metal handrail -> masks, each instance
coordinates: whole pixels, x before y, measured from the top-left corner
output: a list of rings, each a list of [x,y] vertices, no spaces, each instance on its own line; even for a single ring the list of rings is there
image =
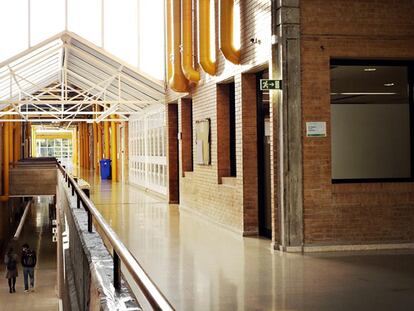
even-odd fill
[[[121,286],[121,261],[127,269],[147,300],[154,310],[175,310],[170,303],[157,287],[137,261],[108,224],[93,203],[79,186],[75,180],[59,162],[58,167],[62,173],[69,188],[72,187],[72,195],[77,194],[78,203],[80,200],[88,214],[88,231],[92,233],[92,219],[96,220],[94,224],[106,237],[113,249],[114,275],[114,285],[115,289],[119,290]]]

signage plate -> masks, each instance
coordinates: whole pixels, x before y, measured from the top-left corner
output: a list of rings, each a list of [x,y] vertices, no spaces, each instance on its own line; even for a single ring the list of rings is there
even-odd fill
[[[264,91],[269,90],[281,90],[282,88],[282,80],[276,80],[264,79],[260,79],[260,90]]]
[[[325,137],[327,136],[326,129],[326,122],[306,122],[306,136],[309,137]]]

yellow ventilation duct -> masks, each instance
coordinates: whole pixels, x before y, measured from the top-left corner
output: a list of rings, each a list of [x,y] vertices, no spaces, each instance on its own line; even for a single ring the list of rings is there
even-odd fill
[[[193,53],[192,26],[192,0],[182,0],[182,67],[185,77],[192,82],[198,83],[200,79],[200,73],[194,69],[193,64],[193,58],[192,51]]]
[[[216,62],[211,59],[211,37],[210,28],[211,24],[210,13],[210,2],[213,0],[199,0],[198,10],[199,32],[198,36],[199,40],[199,61],[201,66],[205,72],[211,75],[215,75],[217,71]]]
[[[188,81],[182,71],[181,58],[180,52],[181,36],[181,0],[168,0],[166,5],[172,5],[170,10],[171,15],[167,17],[167,21],[168,25],[171,29],[171,46],[172,50],[170,56],[171,54],[169,61],[172,62],[171,71],[171,77],[169,83],[170,88],[177,92],[188,92]]]
[[[236,49],[233,44],[234,40],[234,29],[233,25],[234,17],[234,0],[220,0],[220,49],[227,60],[235,64],[240,64],[240,50]]]

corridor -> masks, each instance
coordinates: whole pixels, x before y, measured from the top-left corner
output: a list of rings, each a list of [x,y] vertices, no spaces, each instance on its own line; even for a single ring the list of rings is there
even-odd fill
[[[45,197],[41,198],[36,198],[30,210],[19,239],[13,243],[13,247],[18,255],[19,259],[18,270],[19,275],[16,281],[16,293],[10,295],[7,283],[7,279],[4,278],[4,264],[2,264],[2,279],[0,283],[0,311],[20,310],[41,311],[57,310],[58,306],[58,300],[56,294],[56,279],[57,275],[56,258],[56,244],[52,242],[52,232],[51,225],[49,221],[49,214],[48,210],[49,198]],[[20,256],[23,243],[29,244],[30,248],[35,250],[37,255],[37,265],[35,269],[35,292],[24,293],[23,272],[20,262]]]
[[[161,199],[128,185],[99,180],[95,175],[83,175],[92,184],[92,192],[91,197],[97,207],[164,294],[178,310],[367,310],[407,310],[407,306],[414,304],[414,251],[354,253],[293,254],[274,252],[270,249],[268,240],[257,238],[244,238],[218,226],[186,212],[179,212],[177,205],[168,205]]]

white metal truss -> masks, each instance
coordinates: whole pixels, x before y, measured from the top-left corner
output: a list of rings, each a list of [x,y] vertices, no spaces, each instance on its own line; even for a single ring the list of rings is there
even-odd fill
[[[73,33],[65,31],[31,48],[0,64],[0,122],[25,122],[64,123],[67,127],[73,122],[98,122],[112,120],[111,115],[117,115],[117,120],[126,121],[131,115],[138,114],[145,108],[151,105],[159,105],[164,103],[165,91],[162,82],[151,78],[141,73],[135,68],[127,64],[86,40]],[[3,117],[13,115],[13,119]]]

